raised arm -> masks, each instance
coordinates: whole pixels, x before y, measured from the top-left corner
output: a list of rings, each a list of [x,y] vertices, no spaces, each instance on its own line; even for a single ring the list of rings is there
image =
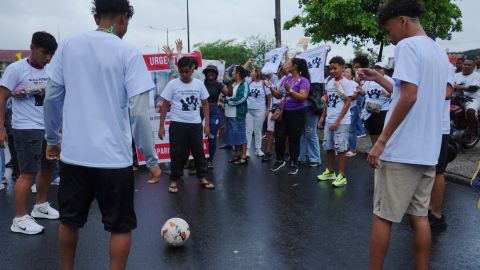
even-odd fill
[[[369,69],[363,68],[365,69],[360,69],[357,71],[359,75],[359,77],[363,80],[368,80],[377,82],[379,84],[390,93],[392,93],[393,89],[393,85],[389,80],[379,73],[377,71]]]
[[[173,58],[173,49],[171,49],[168,45],[164,45],[166,46],[163,46],[163,50],[167,55],[169,61],[168,62],[171,71],[171,75],[175,77],[176,78],[178,78],[180,75],[178,71],[178,67],[175,64],[175,62]]]
[[[248,61],[244,64],[244,68],[247,69],[250,65],[251,64],[256,60],[252,58],[249,58],[249,60],[246,60]]]

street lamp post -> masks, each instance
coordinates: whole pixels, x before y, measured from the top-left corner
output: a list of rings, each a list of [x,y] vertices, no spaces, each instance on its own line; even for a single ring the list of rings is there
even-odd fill
[[[169,32],[184,30],[185,30],[185,28],[173,30],[169,30],[167,27],[167,30],[166,30],[155,28],[151,26],[149,26],[149,28],[158,30],[163,31],[167,33],[167,46],[169,46],[169,37],[168,39]]]

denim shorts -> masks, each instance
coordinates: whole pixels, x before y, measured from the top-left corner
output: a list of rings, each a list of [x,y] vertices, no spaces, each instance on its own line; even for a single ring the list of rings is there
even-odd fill
[[[340,124],[335,132],[329,129],[332,124],[326,122],[324,130],[324,139],[323,146],[325,150],[334,150],[338,153],[342,153],[347,152],[348,148],[349,132],[349,124]]]
[[[14,129],[13,132],[15,148],[16,148],[18,158],[20,173],[38,173],[41,169],[43,167],[53,168],[56,167],[56,162],[47,160],[45,155],[47,143],[45,137],[45,130],[34,130],[36,129],[24,130]]]

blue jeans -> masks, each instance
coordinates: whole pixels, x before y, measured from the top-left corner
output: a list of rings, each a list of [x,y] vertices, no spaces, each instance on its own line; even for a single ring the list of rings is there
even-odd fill
[[[298,161],[306,161],[305,147],[305,143],[308,149],[310,162],[315,163],[321,163],[320,150],[320,146],[319,141],[316,130],[317,124],[320,117],[321,116],[317,115],[311,106],[306,106],[306,120],[305,124],[300,141],[300,153]]]
[[[209,157],[206,162],[212,162],[216,151],[217,141],[217,136],[221,123],[221,116],[220,111],[218,106],[209,106],[209,112],[210,130],[210,134],[208,138],[209,150]]]
[[[357,127],[356,123],[357,123],[360,117],[359,118],[360,108],[357,106],[355,106],[350,109],[351,117],[351,122],[349,130],[349,149],[355,151],[356,151],[357,141]]]
[[[363,127],[362,121],[360,117],[359,116],[356,125],[356,131],[357,135],[361,135],[366,133],[364,128]],[[359,112],[360,112],[363,105],[364,99],[365,98],[359,95],[358,99],[360,101],[360,105],[357,105],[358,109],[359,107]]]
[[[1,162],[2,163],[1,166],[1,178],[0,180],[4,178],[5,178],[5,150],[4,148],[0,148],[0,152]]]

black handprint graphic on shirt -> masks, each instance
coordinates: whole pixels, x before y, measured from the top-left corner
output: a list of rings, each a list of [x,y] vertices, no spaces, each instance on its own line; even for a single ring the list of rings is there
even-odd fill
[[[328,97],[328,107],[336,108],[336,106],[339,102],[339,96],[336,94],[330,94]]]
[[[258,89],[253,88],[255,89],[251,89],[250,94],[252,97],[257,98],[258,98],[259,94],[260,96],[260,90]]]

